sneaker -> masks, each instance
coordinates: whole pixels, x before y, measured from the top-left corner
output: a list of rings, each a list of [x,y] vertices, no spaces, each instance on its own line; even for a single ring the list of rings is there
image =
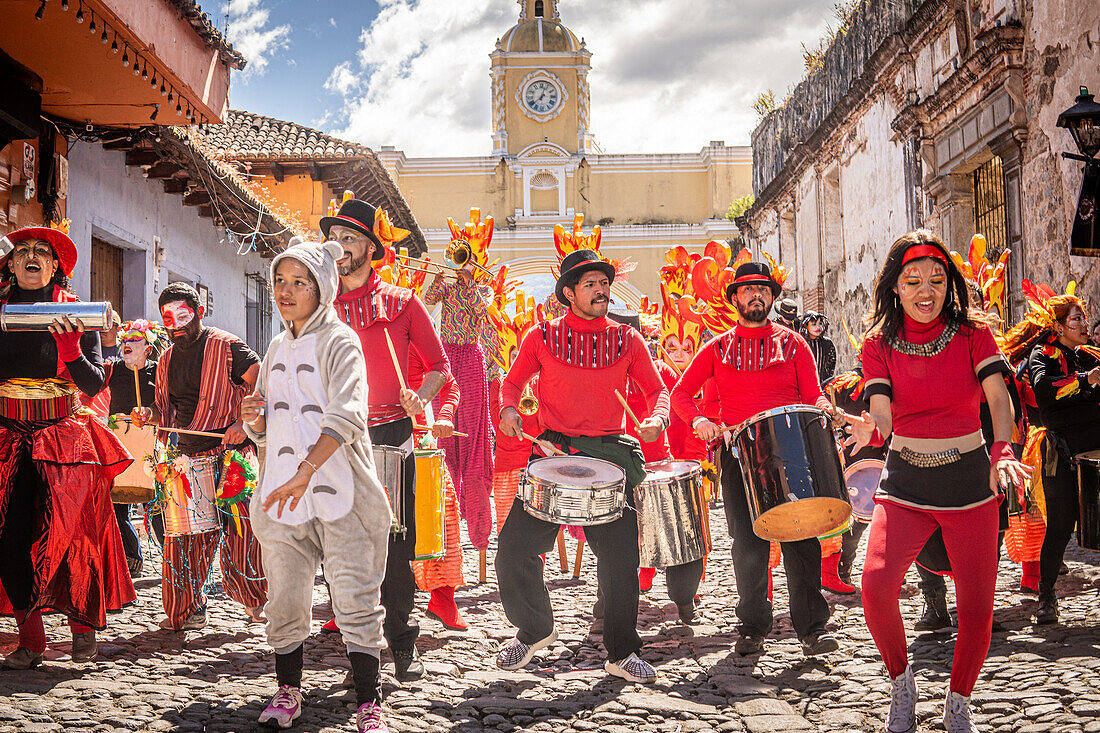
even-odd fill
[[[942,722],[947,733],[978,733],[978,729],[970,719],[969,698],[952,691],[946,699]]]
[[[610,660],[605,661],[605,671],[612,675],[634,683],[651,684],[657,680],[657,672],[651,665],[638,657],[636,653],[631,653],[626,659],[614,663]]]
[[[388,733],[389,730],[382,715],[382,709],[380,704],[376,702],[362,704],[358,709],[356,721],[358,733]]]
[[[639,586],[640,592],[647,592],[652,588],[652,584],[656,573],[656,568],[639,568]]]
[[[415,647],[407,650],[391,650],[391,655],[394,660],[396,679],[401,682],[413,681],[421,679],[425,673],[425,669],[417,651]]]
[[[269,727],[287,729],[301,716],[302,694],[299,688],[288,685],[281,685],[278,690],[266,708],[259,716],[258,723]]]
[[[760,653],[763,651],[765,644],[765,635],[760,635],[742,634],[735,644],[735,652],[741,656],[747,656]]]
[[[817,656],[827,654],[838,650],[840,647],[838,640],[831,634],[826,632],[815,634],[811,634],[802,640],[802,649],[805,656]]]
[[[553,644],[557,639],[558,635],[556,629],[545,638],[529,645],[522,642],[516,637],[502,646],[497,655],[496,662],[497,666],[502,669],[512,671],[521,669],[530,663],[536,652]]]
[[[207,624],[207,615],[205,609],[200,609],[186,619],[181,627],[177,629],[172,624],[171,619],[166,618],[160,621],[159,625],[161,629],[181,631],[190,630],[202,630]]]
[[[915,679],[911,666],[907,666],[904,672],[896,678],[891,680],[891,704],[886,726],[887,733],[913,733],[916,729],[916,706],[918,697]]]

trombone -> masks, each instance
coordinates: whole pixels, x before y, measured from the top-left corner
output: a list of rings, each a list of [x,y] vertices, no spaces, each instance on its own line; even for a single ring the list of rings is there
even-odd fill
[[[468,265],[474,268],[473,274],[476,278],[479,273],[485,273],[490,279],[494,276],[492,272],[472,259],[472,249],[468,242],[460,239],[456,239],[449,242],[445,252],[444,264],[432,262],[429,260],[411,257],[407,255],[395,254],[396,258],[403,260],[407,263],[413,263],[420,266],[404,265],[409,269],[425,272],[431,274],[458,279],[458,272]]]

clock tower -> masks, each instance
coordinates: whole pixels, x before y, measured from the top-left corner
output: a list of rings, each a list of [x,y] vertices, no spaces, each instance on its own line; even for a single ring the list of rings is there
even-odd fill
[[[584,154],[592,151],[592,136],[588,129],[590,104],[588,80],[591,54],[584,45],[561,21],[556,0],[518,0],[520,7],[518,22],[498,40],[491,57],[491,83],[493,138],[493,155],[517,155],[536,143],[553,143],[571,154]]]

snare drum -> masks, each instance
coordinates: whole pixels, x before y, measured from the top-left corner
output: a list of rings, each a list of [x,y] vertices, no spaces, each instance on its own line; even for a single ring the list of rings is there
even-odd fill
[[[139,427],[127,422],[117,423],[113,430],[114,434],[133,458],[133,462],[119,475],[115,478],[111,491],[111,502],[118,504],[130,504],[147,503],[155,500],[156,492],[151,467],[156,448],[156,428],[152,426]]]
[[[610,523],[621,517],[625,503],[625,473],[622,468],[612,462],[581,456],[553,456],[532,460],[525,471],[521,472],[519,494],[525,510],[534,517],[551,523],[584,526]]]
[[[1100,449],[1079,454],[1074,457],[1078,473],[1079,499],[1079,518],[1077,532],[1079,547],[1100,552]]]
[[[709,517],[703,487],[701,462],[668,460],[646,464],[647,478],[634,490],[635,504],[638,516],[640,566],[662,568],[685,564],[705,557],[712,547],[709,531]]]
[[[216,491],[222,460],[221,453],[217,455],[197,457],[186,459],[187,468],[165,482],[165,493],[163,501],[163,513],[165,536],[195,535],[220,528],[220,514],[215,502]]]
[[[404,465],[405,455],[401,448],[391,446],[379,445],[373,445],[373,451],[376,473],[386,493],[390,504],[392,523],[392,533],[398,534],[406,531],[404,504]]]
[[[874,508],[874,496],[877,491],[881,475],[885,462],[877,459],[862,459],[851,464],[844,470],[844,477],[848,495],[851,504],[853,520],[867,523],[871,521]]]
[[[792,405],[759,413],[739,426],[734,435],[734,442],[738,449],[748,505],[755,534],[764,539],[786,542],[826,536],[846,525],[851,518],[851,507],[830,418],[822,409],[808,405]]]
[[[445,554],[446,540],[444,513],[445,463],[443,450],[416,450],[415,455],[416,467],[415,480],[415,515],[416,537],[414,555],[414,560],[426,560],[443,558]]]

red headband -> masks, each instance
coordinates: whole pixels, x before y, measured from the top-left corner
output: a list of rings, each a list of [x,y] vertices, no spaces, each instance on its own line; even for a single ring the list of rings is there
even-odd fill
[[[909,247],[903,256],[902,265],[919,258],[930,257],[938,260],[947,266],[947,260],[940,249],[930,244],[919,244]]]

